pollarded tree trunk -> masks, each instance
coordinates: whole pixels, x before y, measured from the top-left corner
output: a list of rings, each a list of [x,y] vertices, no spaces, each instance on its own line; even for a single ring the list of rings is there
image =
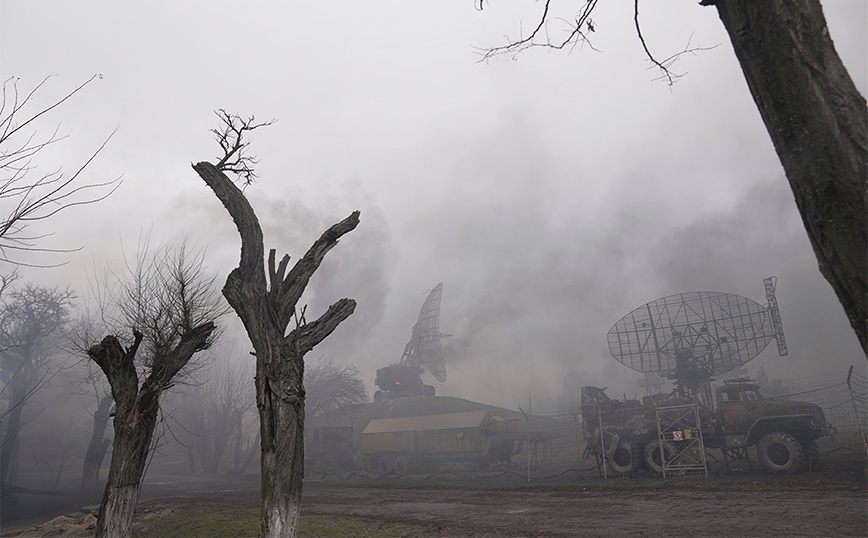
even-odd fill
[[[264,265],[264,251],[262,231],[255,213],[240,189],[216,165],[201,161],[192,167],[212,190],[233,218],[242,240],[240,265],[230,273],[223,289],[224,296],[242,320],[256,354],[256,396],[260,419],[261,449],[261,518],[260,535],[264,537],[293,537],[297,535],[303,473],[304,392],[303,384],[304,355],[333,331],[355,309],[355,301],[343,298],[334,304],[317,320],[309,323],[305,321],[303,312],[296,314],[296,306],[309,280],[321,263],[327,252],[336,245],[339,239],[358,225],[359,212],[355,212],[326,231],[287,274],[288,254],[275,267],[275,250],[269,252],[267,283]],[[287,328],[295,315],[296,327],[287,335]]]
[[[81,491],[91,491],[99,486],[99,472],[110,442],[104,435],[109,421],[109,413],[113,400],[111,396],[105,396],[99,400],[98,407],[94,414],[94,418],[92,435],[84,461],[81,486]]]
[[[113,452],[107,481],[99,513],[96,534],[96,538],[124,538],[132,536],[132,517],[139,495],[148,455],[159,412],[159,399],[164,389],[170,385],[173,378],[197,351],[204,349],[215,326],[213,322],[207,322],[184,332],[178,344],[167,354],[154,356],[150,373],[140,386],[134,362],[136,354],[143,337],[142,333],[134,330],[134,344],[125,350],[115,336],[106,336],[101,343],[90,348],[87,354],[104,372],[110,384],[115,405]]]
[[[868,352],[868,226],[868,111],[864,97],[859,93],[834,48],[819,0],[703,0],[704,5],[714,4],[729,35],[751,92],[784,168],[822,272],[837,294],[863,347]]]
[[[159,409],[158,400],[154,399],[149,403],[137,409],[131,408],[116,411],[114,424],[115,432],[111,465],[99,513],[96,536],[108,538],[132,536],[132,519],[139,496],[154,431],[156,427]]]

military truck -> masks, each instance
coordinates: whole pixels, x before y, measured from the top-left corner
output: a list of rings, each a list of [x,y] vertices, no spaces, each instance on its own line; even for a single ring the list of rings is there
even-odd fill
[[[324,426],[311,428],[304,435],[305,447],[305,469],[316,474],[322,474],[330,470],[345,470],[353,467],[353,428],[349,426]]]
[[[506,418],[496,409],[475,411],[371,420],[362,433],[360,451],[366,466],[381,475],[395,474],[402,475],[414,472],[433,472],[445,464],[471,465],[477,468],[484,468],[509,463],[512,456],[520,452],[525,434],[521,419]]]
[[[641,401],[609,399],[604,389],[588,386],[582,388],[583,431],[587,443],[585,454],[604,459],[616,474],[631,474],[644,467],[658,474],[662,472],[664,463],[677,454],[676,439],[660,438],[656,409],[674,405],[697,404],[699,415],[699,431],[683,431],[678,434],[678,440],[695,438],[700,435],[706,448],[719,449],[723,454],[725,463],[738,459],[749,459],[748,447],[756,447],[756,453],[763,466],[772,473],[794,473],[805,466],[816,464],[819,457],[816,440],[835,431],[827,422],[822,408],[814,404],[803,402],[762,398],[759,386],[748,378],[728,380],[715,389],[716,400],[713,405],[692,401],[680,401],[676,394],[647,396]]]

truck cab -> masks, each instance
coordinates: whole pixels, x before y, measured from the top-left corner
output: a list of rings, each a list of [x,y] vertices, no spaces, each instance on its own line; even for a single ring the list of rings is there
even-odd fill
[[[814,462],[817,457],[816,439],[834,433],[834,428],[827,422],[822,408],[812,403],[786,400],[763,399],[758,384],[748,379],[728,380],[716,389],[717,399],[717,430],[722,439],[721,448],[727,450],[739,450],[756,444],[758,456],[765,467],[774,472],[786,473],[795,472],[803,461]]]
[[[727,381],[724,386],[717,388],[717,414],[722,433],[745,433],[755,421],[765,416],[765,412],[759,386],[747,380],[734,380],[733,382]]]

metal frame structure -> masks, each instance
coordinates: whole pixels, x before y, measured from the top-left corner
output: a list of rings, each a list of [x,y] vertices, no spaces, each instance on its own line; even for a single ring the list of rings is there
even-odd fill
[[[700,471],[708,475],[704,443],[702,435],[702,427],[699,406],[695,404],[655,407],[661,461],[664,478],[677,474]],[[672,447],[671,454],[667,457],[667,451],[663,447],[668,445]]]
[[[652,301],[633,310],[616,323],[608,332],[608,343],[610,352],[614,358],[629,368],[642,373],[655,372],[674,381],[680,397],[711,408],[710,384],[712,376],[725,373],[752,360],[773,340],[777,341],[779,354],[786,355],[787,351],[779,310],[775,295],[776,277],[763,279],[768,305],[764,306],[750,299],[729,293],[703,291],[675,294]]]

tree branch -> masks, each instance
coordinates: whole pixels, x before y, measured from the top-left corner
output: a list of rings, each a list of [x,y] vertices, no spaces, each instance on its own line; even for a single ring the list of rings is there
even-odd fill
[[[262,230],[254,211],[240,189],[216,166],[206,161],[191,166],[212,190],[231,216],[241,237],[241,258],[238,268],[230,273],[224,293],[228,290],[232,295],[227,295],[227,299],[234,308],[239,304],[242,286],[249,287],[257,293],[264,294],[266,289],[266,279],[263,267],[264,250]],[[233,283],[230,290],[230,281]]]
[[[552,12],[553,0],[546,0],[542,12],[534,29],[528,36],[517,40],[508,40],[507,45],[482,49],[482,61],[504,54],[509,54],[514,59],[521,53],[530,48],[542,47],[553,49],[562,49],[584,44],[595,50],[588,37],[588,33],[595,33],[595,25],[591,15],[597,6],[598,0],[586,0],[572,21],[557,16],[553,19],[563,22],[569,31],[565,39],[553,42],[549,36],[548,25],[553,17]],[[634,0],[634,24],[640,43],[649,62],[660,71],[661,75],[657,80],[666,80],[670,86],[685,74],[671,72],[671,67],[679,57],[685,54],[711,49],[717,47],[690,47],[690,39],[684,49],[662,60],[658,60],[651,52],[644,37],[639,20],[639,0]],[[482,11],[483,1],[476,0],[476,9]]]
[[[108,197],[120,186],[121,178],[105,182],[80,185],[76,183],[84,171],[107,145],[114,131],[72,176],[66,177],[58,170],[46,174],[35,180],[28,179],[28,175],[36,167],[30,163],[32,158],[44,148],[65,138],[58,135],[59,127],[45,139],[37,139],[35,131],[28,136],[19,133],[37,119],[60,106],[100,75],[96,74],[55,103],[28,116],[25,107],[51,77],[46,77],[23,98],[18,94],[17,79],[10,78],[3,83],[0,107],[0,171],[4,176],[0,181],[0,202],[10,211],[0,218],[0,260],[19,265],[28,265],[12,260],[7,254],[7,250],[39,252],[69,252],[69,250],[35,247],[35,242],[50,234],[25,237],[23,232],[30,222],[44,220],[69,207],[92,204]],[[104,189],[103,193],[93,192]]]
[[[138,387],[138,379],[134,364],[135,356],[143,337],[142,332],[134,331],[134,344],[125,350],[116,337],[112,335],[105,336],[101,343],[93,346],[88,351],[88,355],[104,372],[111,388],[112,395],[118,409],[129,409],[133,405]]]
[[[174,376],[187,364],[194,354],[209,347],[209,338],[216,327],[214,323],[209,321],[187,331],[182,336],[177,344],[169,354],[155,356],[150,374],[140,390],[139,399],[144,400],[157,396],[164,390],[169,387]]]
[[[599,0],[585,0],[585,3],[572,22],[559,17],[555,19],[564,23],[569,31],[565,39],[555,42],[551,41],[547,27],[550,20],[550,13],[553,0],[545,0],[542,13],[534,30],[526,37],[516,40],[512,40],[507,36],[508,44],[501,46],[483,49],[481,61],[485,61],[504,54],[508,54],[514,59],[521,53],[528,49],[541,47],[560,50],[569,47],[574,47],[580,44],[586,44],[595,50],[589,40],[586,32],[595,32],[595,26],[591,16]],[[476,9],[482,12],[483,6],[482,0],[477,0]],[[544,41],[536,41],[537,37],[544,31],[546,35]]]
[[[360,211],[354,211],[350,216],[326,230],[301,259],[297,261],[295,265],[284,278],[283,275],[288,257],[283,260],[271,283],[271,292],[279,312],[286,317],[277,320],[285,331],[295,306],[304,291],[311,277],[319,267],[325,256],[338,242],[341,237],[356,228],[359,223]]]
[[[215,166],[220,170],[237,174],[243,178],[245,185],[250,185],[257,177],[253,168],[258,161],[255,156],[249,156],[244,153],[250,143],[244,140],[244,134],[260,127],[271,125],[277,121],[273,119],[267,122],[255,123],[255,117],[251,116],[246,120],[235,114],[231,114],[222,109],[214,112],[223,124],[223,129],[211,129],[223,151],[223,155]]]
[[[286,338],[287,343],[295,349],[298,356],[302,356],[323,340],[336,329],[339,324],[350,316],[354,311],[357,302],[351,299],[344,298],[331,305],[327,311],[316,321],[298,326]]]

